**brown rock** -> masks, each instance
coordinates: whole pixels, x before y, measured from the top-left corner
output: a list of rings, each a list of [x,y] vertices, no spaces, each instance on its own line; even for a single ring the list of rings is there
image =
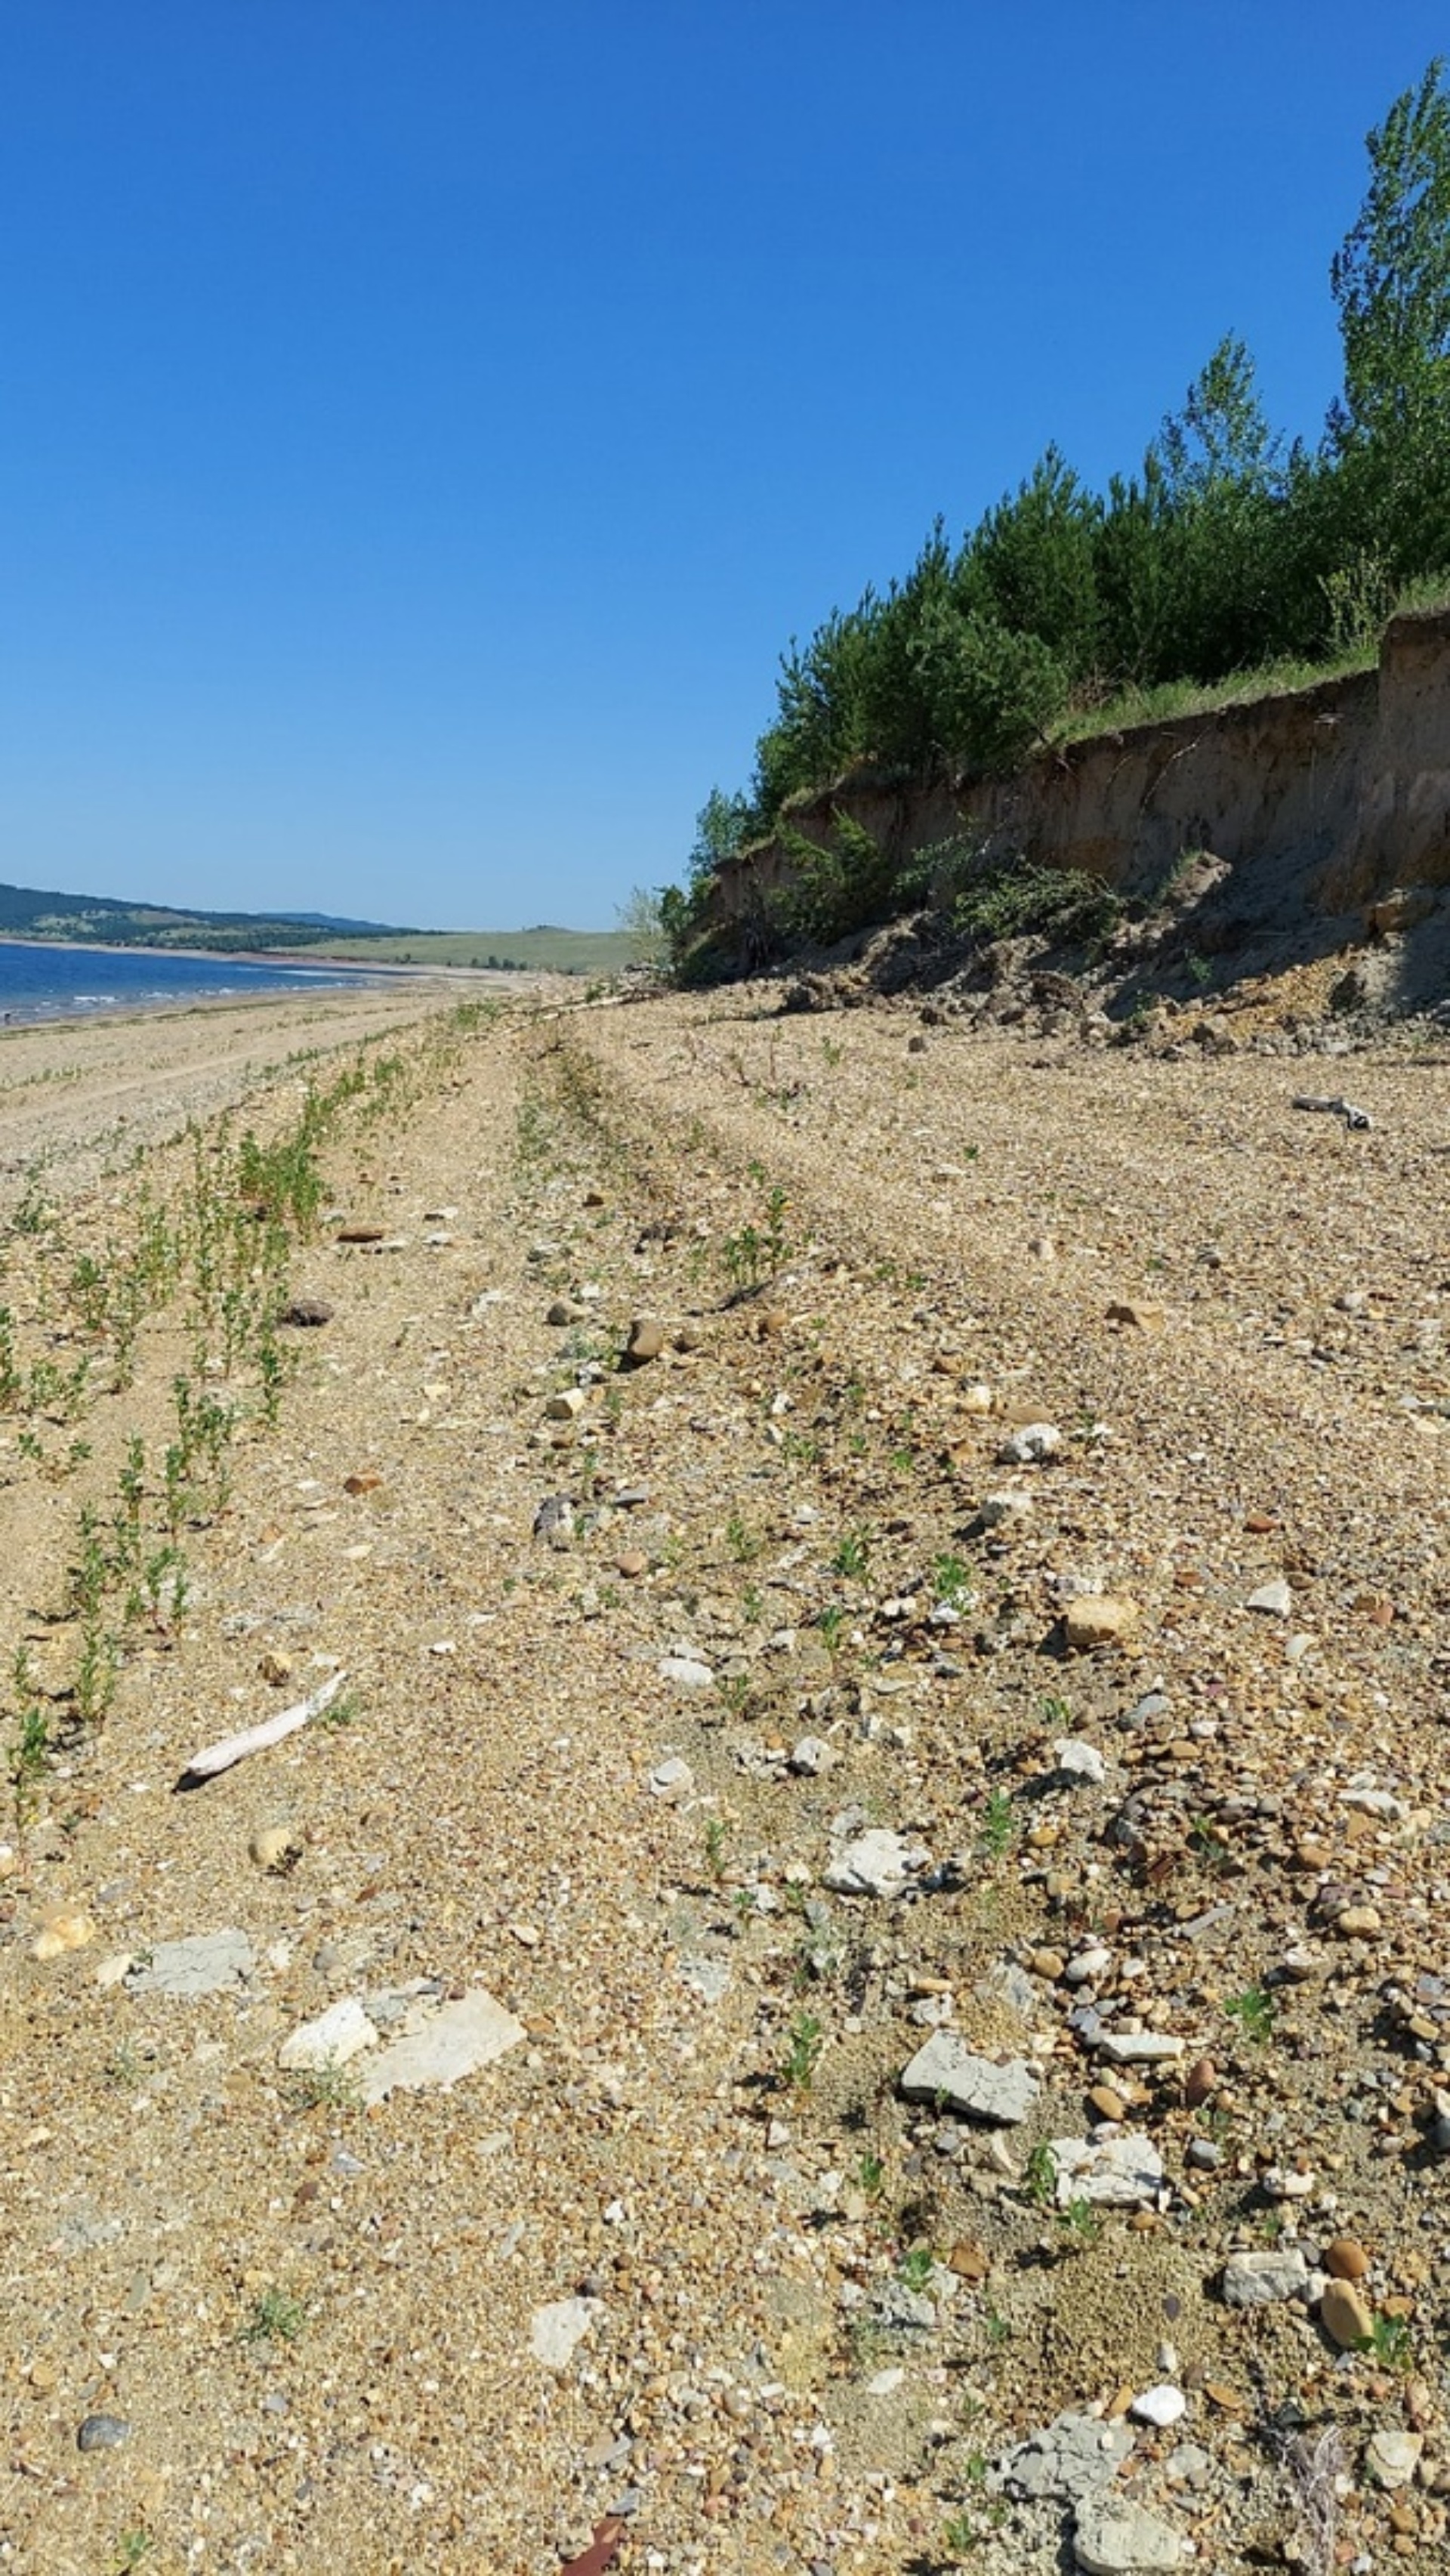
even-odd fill
[[[1322,2258],[1322,2268],[1334,2279],[1349,2282],[1360,2281],[1370,2269],[1370,2257],[1361,2244],[1353,2238],[1341,2237],[1332,2241],[1324,2251]]]
[[[1093,2087],[1088,2096],[1089,2101],[1101,2119],[1116,2123],[1122,2123],[1127,2115],[1127,2103],[1110,2085],[1102,2084]]]
[[[623,1364],[629,1367],[641,1366],[658,1358],[666,1344],[666,1328],[658,1318],[643,1316],[634,1319],[630,1327],[625,1349]]]
[[[270,1648],[259,1657],[258,1669],[260,1677],[271,1685],[280,1686],[291,1679],[294,1669],[292,1658],[283,1652]]]
[[[1061,1953],[1050,1949],[1039,1949],[1032,1953],[1028,1962],[1031,1973],[1049,1982],[1057,1982],[1064,1975],[1065,1959]]]
[[[84,1906],[62,1906],[53,1907],[44,1919],[42,1927],[32,1946],[32,1956],[39,1961],[49,1961],[85,1946],[95,1938],[96,1928]]]
[[[385,1229],[381,1226],[357,1224],[340,1229],[335,1239],[342,1244],[372,1244],[382,1242],[385,1238]]]
[[[1377,1908],[1371,1905],[1350,1905],[1335,1919],[1334,1930],[1342,1938],[1367,1937],[1378,1934],[1382,1929],[1382,1918]]]
[[[1133,1635],[1140,1617],[1139,1605],[1126,1597],[1106,1595],[1084,1595],[1071,1602],[1064,1615],[1063,1630],[1066,1644],[1072,1649],[1086,1651],[1123,1643]]]
[[[1167,1321],[1166,1310],[1161,1302],[1153,1300],[1114,1300],[1108,1306],[1105,1317],[1108,1322],[1134,1328],[1150,1335],[1164,1331]]]
[[[624,1553],[616,1561],[618,1574],[627,1579],[637,1579],[646,1573],[648,1566],[648,1559],[642,1551],[632,1550]]]
[[[1184,2082],[1184,2100],[1190,2108],[1200,2107],[1209,2100],[1216,2089],[1218,2080],[1213,2061],[1204,2056],[1189,2069]]]
[[[981,2282],[987,2278],[990,2270],[990,2258],[978,2244],[970,2240],[961,2240],[953,2245],[948,2256],[948,2266],[957,2277],[972,2282]]]
[[[1356,2349],[1366,2344],[1371,2337],[1373,2320],[1368,2303],[1351,2281],[1331,2279],[1325,2291],[1320,2310],[1320,2322],[1331,2340],[1342,2350]]]
[[[383,1483],[382,1475],[373,1471],[364,1471],[350,1475],[344,1480],[343,1491],[350,1496],[358,1497],[377,1491]]]

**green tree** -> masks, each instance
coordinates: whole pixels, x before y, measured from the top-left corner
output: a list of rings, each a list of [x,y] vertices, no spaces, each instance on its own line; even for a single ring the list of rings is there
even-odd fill
[[[1443,59],[1432,61],[1417,88],[1403,92],[1367,139],[1371,181],[1358,218],[1331,265],[1331,285],[1339,312],[1345,371],[1344,399],[1335,416],[1339,434],[1398,442],[1442,421],[1450,388],[1450,98]]]
[[[1211,679],[1278,649],[1276,560],[1280,518],[1279,441],[1270,430],[1257,391],[1253,361],[1242,339],[1226,335],[1187,392],[1182,411],[1164,420],[1155,449],[1161,467],[1163,511],[1159,531],[1168,622],[1164,645],[1172,674]]]
[[[1443,569],[1450,561],[1450,96],[1443,59],[1435,59],[1416,88],[1403,92],[1367,139],[1371,179],[1359,216],[1330,267],[1344,354],[1344,393],[1330,415],[1329,437],[1339,465],[1338,554],[1340,565],[1377,561],[1400,580]]]
[[[1095,543],[1103,504],[1083,486],[1056,448],[1050,446],[1018,491],[987,514],[964,549],[955,587],[962,606],[1017,634],[1034,636],[1075,679],[1091,672],[1099,661],[1100,623],[1095,564]]]

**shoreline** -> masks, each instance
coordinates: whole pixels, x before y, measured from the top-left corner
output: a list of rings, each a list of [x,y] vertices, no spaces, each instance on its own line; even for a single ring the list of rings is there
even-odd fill
[[[401,986],[433,987],[478,986],[501,992],[528,990],[555,980],[546,969],[492,969],[383,960],[373,964],[335,956],[330,952],[255,951],[244,954],[209,949],[110,944],[90,941],[32,938],[0,931],[0,945],[42,953],[54,951],[103,959],[152,957],[233,968],[262,975],[280,969],[287,981],[222,992],[126,997],[82,1009],[67,1001],[35,1009],[20,999],[0,1013],[0,1038],[39,1028],[73,1028],[118,1019],[203,1010],[246,1009],[324,991],[342,995],[394,990]]]

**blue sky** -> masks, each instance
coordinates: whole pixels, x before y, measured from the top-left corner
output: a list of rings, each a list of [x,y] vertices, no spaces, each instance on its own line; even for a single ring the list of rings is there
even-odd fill
[[[746,784],[783,645],[909,562],[937,512],[959,534],[1055,441],[1092,483],[1131,465],[1226,330],[1249,340],[1274,425],[1316,437],[1339,372],[1327,266],[1363,195],[1365,131],[1447,40],[1443,8],[1416,0],[1177,0],[577,0],[0,0],[0,878],[178,903],[323,909],[430,926],[610,925],[629,888],[679,876],[708,789]]]

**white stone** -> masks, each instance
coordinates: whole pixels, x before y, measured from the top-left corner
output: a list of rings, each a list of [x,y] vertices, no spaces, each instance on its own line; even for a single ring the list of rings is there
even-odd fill
[[[576,2296],[547,2304],[533,2313],[530,2331],[530,2350],[533,2358],[549,2369],[557,2371],[566,2367],[579,2343],[590,2331],[602,2306],[598,2299]]]
[[[1099,2052],[1115,2064],[1127,2065],[1174,2060],[1184,2055],[1186,2044],[1181,2037],[1151,2032],[1122,2033],[1106,2032],[1098,2043]]]
[[[789,1758],[789,1768],[799,1776],[816,1776],[829,1767],[834,1759],[832,1748],[824,1739],[813,1735],[808,1735],[799,1740],[792,1749]]]
[[[1097,1785],[1107,1777],[1107,1760],[1099,1749],[1082,1739],[1058,1739],[1052,1747],[1058,1770],[1070,1779]]]
[[[482,1988],[420,2017],[368,2065],[361,2080],[362,2101],[371,2106],[396,2090],[417,2090],[436,2085],[445,2089],[506,2053],[526,2037],[524,2025]]]
[[[1394,2428],[1385,2428],[1372,2435],[1368,2448],[1369,2463],[1380,2486],[1389,2492],[1409,2485],[1414,2478],[1424,2446],[1423,2435]]]
[[[972,2053],[958,2035],[938,2030],[916,2054],[901,2074],[900,2089],[905,2098],[944,2102],[945,2106],[988,2124],[1002,2126],[1018,2125],[1028,2117],[1039,2090],[1038,2079],[1024,2060],[1001,2065]]]
[[[996,1453],[999,1463],[1020,1465],[1042,1461],[1055,1455],[1061,1446],[1061,1433],[1057,1427],[1045,1422],[1033,1422],[1019,1427],[1000,1444]]]
[[[1222,2295],[1227,2306],[1243,2308],[1279,2303],[1306,2293],[1309,2286],[1309,2272],[1304,2256],[1297,2246],[1235,2253],[1225,2263],[1222,2281]]]
[[[683,1688],[694,1689],[711,1686],[714,1679],[712,1667],[693,1656],[676,1654],[662,1657],[657,1667],[660,1677]]]
[[[1050,2141],[1055,2165],[1058,2206],[1066,2208],[1076,2199],[1107,2207],[1138,2207],[1153,2203],[1165,2179],[1162,2159],[1151,2139],[1128,2129],[1095,2140],[1063,2138]]]
[[[689,1763],[679,1756],[672,1756],[661,1762],[650,1774],[649,1785],[652,1795],[673,1804],[687,1796],[694,1786],[694,1776]]]
[[[1249,1597],[1246,1605],[1249,1610],[1269,1615],[1288,1618],[1293,1608],[1293,1593],[1285,1579],[1277,1578],[1257,1588]]]
[[[279,2049],[278,2064],[284,2070],[323,2070],[329,2065],[341,2066],[378,2043],[379,2033],[358,1998],[349,1995],[332,2004],[321,2015],[297,2027]]]
[[[149,1952],[138,1955],[127,1982],[134,1993],[155,1993],[190,1999],[217,1992],[241,1989],[255,1968],[255,1954],[249,1936],[235,1929],[153,1945]]]
[[[1159,2518],[1123,2499],[1090,2495],[1079,2501],[1073,2543],[1078,2565],[1090,2576],[1161,2576],[1182,2566],[1185,2545],[1180,2535]]]
[[[922,1845],[910,1844],[892,1830],[873,1827],[845,1844],[833,1857],[823,1874],[823,1885],[833,1892],[884,1898],[900,1895],[912,1875],[930,1858]]]
[[[1128,2411],[1134,2419],[1164,2429],[1180,2421],[1187,2409],[1187,2400],[1183,2392],[1174,2386],[1165,2383],[1149,2388],[1134,2399]]]

